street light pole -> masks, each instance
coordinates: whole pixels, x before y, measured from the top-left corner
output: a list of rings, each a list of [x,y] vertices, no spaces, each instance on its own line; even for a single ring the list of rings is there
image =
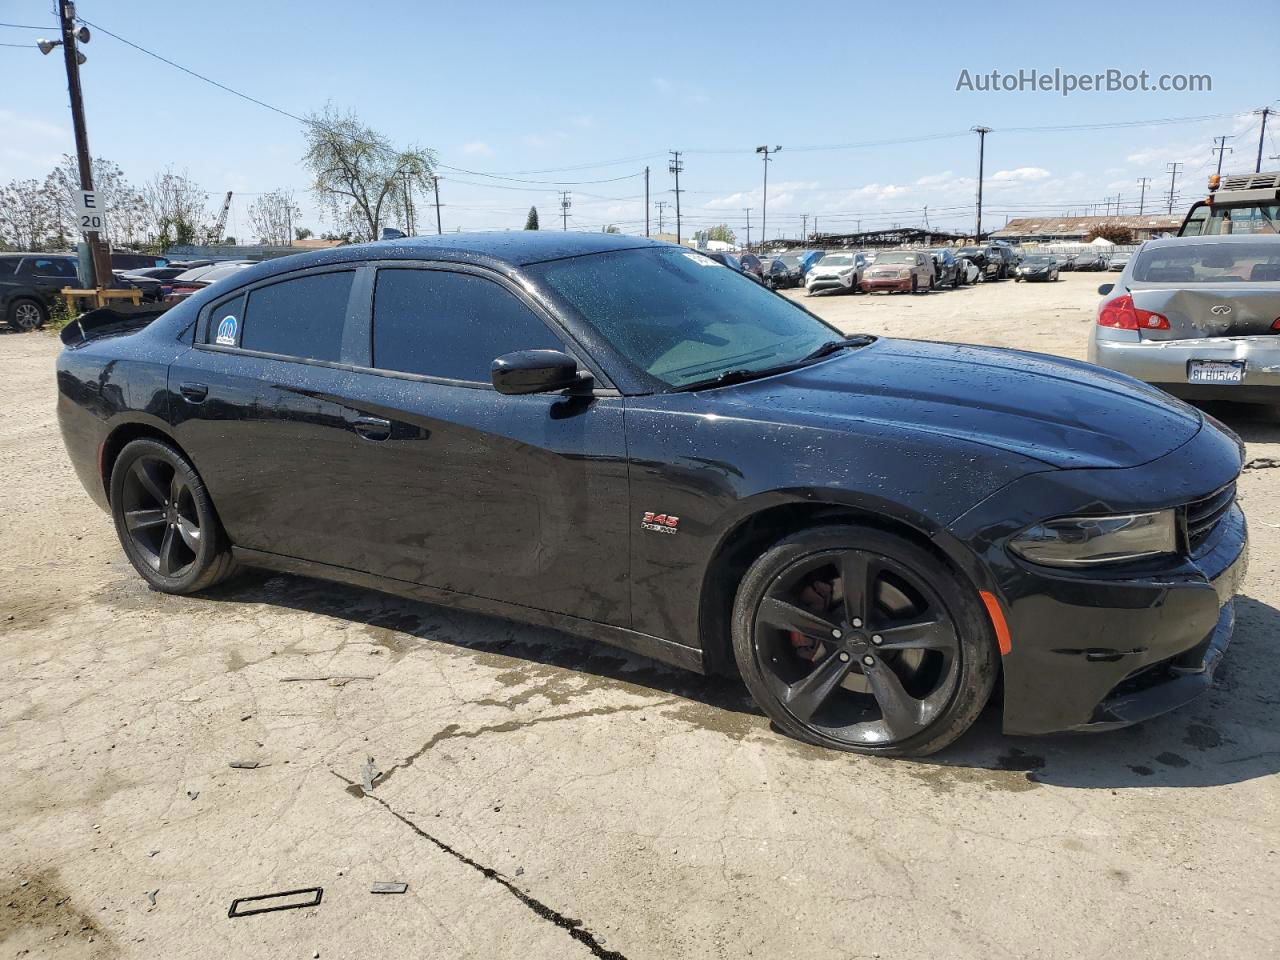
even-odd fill
[[[781,150],[782,146],[774,146],[771,151],[767,145],[756,147],[756,153],[763,155],[764,169],[763,192],[762,196],[761,239],[761,251],[763,251],[763,245],[767,239],[767,198],[768,164],[770,160],[770,151],[775,153]]]

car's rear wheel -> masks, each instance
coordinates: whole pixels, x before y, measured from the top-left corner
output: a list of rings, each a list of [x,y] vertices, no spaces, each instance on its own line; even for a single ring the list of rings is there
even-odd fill
[[[119,539],[132,565],[152,587],[165,593],[186,594],[203,590],[229,577],[236,570],[230,548],[205,486],[193,466],[176,448],[154,439],[145,438],[129,442],[119,454],[112,469],[110,489],[112,513]]]
[[[47,312],[44,305],[35,300],[24,298],[13,301],[8,308],[6,319],[9,326],[17,332],[27,332],[43,327],[47,318]]]
[[[756,702],[783,732],[813,744],[859,753],[921,756],[944,748],[969,728],[990,697],[998,667],[991,626],[975,591],[936,557],[912,542],[886,532],[849,525],[821,527],[795,534],[772,547],[752,565],[737,591],[732,627],[735,660]]]
[[[917,276],[914,273],[911,277],[911,287],[910,292],[913,294],[917,294],[919,291],[919,281]]]

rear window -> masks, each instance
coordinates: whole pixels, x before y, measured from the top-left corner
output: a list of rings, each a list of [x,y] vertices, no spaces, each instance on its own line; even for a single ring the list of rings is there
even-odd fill
[[[340,358],[343,334],[354,271],[341,271],[299,277],[253,290],[249,293],[239,333],[239,345],[245,349],[293,357],[337,362]],[[216,342],[218,325],[211,324]]]
[[[45,258],[37,257],[26,260],[24,265],[23,272],[40,276],[48,276],[74,278],[77,276],[75,265],[71,260],[63,258]]]
[[[1189,284],[1244,282],[1280,282],[1280,243],[1199,243],[1183,246],[1149,249],[1140,254],[1134,267],[1133,278],[1136,282]]]

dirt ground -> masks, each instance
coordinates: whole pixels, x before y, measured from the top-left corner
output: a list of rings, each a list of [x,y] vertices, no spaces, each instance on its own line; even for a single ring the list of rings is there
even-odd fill
[[[1257,459],[1240,484],[1252,531],[1252,567],[1239,604],[1239,628],[1213,691],[1189,708],[1134,729],[1094,737],[1003,738],[992,710],[953,748],[926,762],[883,761],[815,750],[776,735],[737,685],[694,677],[556,633],[295,577],[252,573],[202,597],[177,599],[149,592],[125,562],[108,519],[84,495],[67,462],[54,420],[54,336],[0,334],[0,828],[0,956],[11,957],[674,958],[1256,958],[1280,955],[1280,576],[1280,472]],[[1056,285],[993,284],[925,295],[819,297],[804,302],[848,330],[1012,346],[1083,358],[1099,275],[1067,275]],[[313,886],[324,887],[319,907],[228,919],[233,898]],[[1251,458],[1280,458],[1277,412],[1216,411],[1247,438]],[[371,895],[376,881],[407,882],[404,895]],[[359,784],[368,758],[381,774],[367,797]],[[361,678],[282,682],[288,676]]]

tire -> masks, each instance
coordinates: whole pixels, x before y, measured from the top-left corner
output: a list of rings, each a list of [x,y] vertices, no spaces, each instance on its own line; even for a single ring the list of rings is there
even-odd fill
[[[960,288],[961,284],[961,277],[958,268],[953,277],[952,286],[953,291]]]
[[[227,538],[201,477],[183,454],[169,444],[145,437],[128,443],[116,459],[111,475],[110,490],[111,512],[122,547],[136,570],[155,590],[173,594],[189,594],[204,590],[227,579],[237,570]]]
[[[26,298],[16,299],[10,304],[6,313],[6,321],[10,328],[17,332],[27,332],[41,328],[46,324],[48,313],[47,308],[37,300]]]
[[[738,587],[731,624],[735,661],[754,700],[784,734],[812,744],[850,752],[886,756],[925,756],[948,746],[971,726],[990,699],[999,668],[993,629],[975,588],[931,553],[898,535],[854,525],[832,525],[801,531],[778,542],[753,563]],[[858,571],[870,588],[832,602],[837,595],[846,593],[840,569]],[[837,623],[845,629],[838,641],[825,629]],[[826,574],[836,574],[828,589],[821,590]],[[908,641],[935,649],[905,649]],[[881,714],[878,720],[867,719],[870,710]],[[870,603],[858,601],[857,596],[873,597]],[[790,628],[799,622],[805,634]],[[939,685],[930,689],[931,674]]]
[[[919,292],[919,286],[918,277],[914,274],[912,274],[911,281],[911,288],[910,293],[914,295]]]

